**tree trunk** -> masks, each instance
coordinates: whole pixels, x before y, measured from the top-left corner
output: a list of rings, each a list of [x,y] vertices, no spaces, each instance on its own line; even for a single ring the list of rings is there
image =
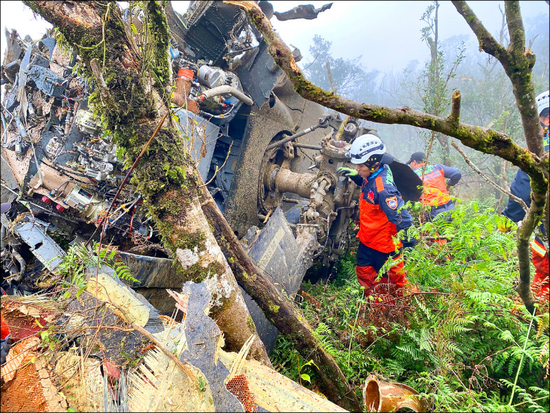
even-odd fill
[[[511,1],[505,2],[505,14],[510,36],[510,43],[506,49],[493,38],[467,4],[463,1],[454,0],[453,3],[458,12],[462,15],[478,39],[481,49],[498,59],[512,83],[513,91],[522,121],[528,148],[527,154],[532,157],[532,153],[539,157],[540,171],[541,176],[537,176],[518,163],[514,162],[531,177],[531,206],[518,232],[518,250],[520,265],[520,284],[517,291],[531,313],[534,308],[534,300],[531,290],[531,278],[529,262],[529,240],[532,233],[543,218],[548,189],[549,168],[548,157],[543,155],[542,134],[536,109],[534,87],[532,80],[532,71],[536,58],[532,51],[525,48],[525,34],[518,1]],[[543,224],[548,228],[548,213]]]
[[[105,120],[103,127],[113,134],[115,144],[124,151],[127,162],[132,163],[168,109],[171,73],[168,52],[169,31],[163,7],[154,2],[146,2],[144,12],[147,37],[140,50],[135,44],[115,2],[75,2],[25,1],[28,6],[58,28],[68,43],[74,47],[88,69],[95,67],[93,75],[97,87],[88,100]],[[227,349],[237,352],[250,336],[257,332],[232,272],[211,231],[201,208],[198,196],[198,172],[189,154],[183,152],[183,138],[172,123],[162,128],[135,169],[132,179],[143,199],[165,244],[178,260],[178,268],[185,280],[205,282],[213,296],[212,315],[225,335]],[[250,354],[270,367],[269,358],[261,340],[255,340]]]

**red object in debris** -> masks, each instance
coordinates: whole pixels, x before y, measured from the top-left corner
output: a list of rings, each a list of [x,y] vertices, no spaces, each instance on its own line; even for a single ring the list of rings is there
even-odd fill
[[[178,78],[184,79],[188,79],[192,80],[193,78],[194,72],[192,71],[194,70],[181,68],[178,72]]]
[[[65,209],[65,208],[58,204],[57,206],[56,204],[56,208],[59,212],[63,212]]]
[[[103,359],[103,366],[107,375],[115,379],[120,379],[120,371],[118,367],[113,363],[107,359]]]
[[[43,196],[42,198],[42,202],[47,203],[45,204],[50,204],[51,202],[51,201],[47,196]]]
[[[27,314],[19,310],[19,306],[24,307],[26,305],[20,305],[15,302],[11,301],[6,303],[2,309],[2,317],[4,322],[9,328],[10,335],[13,341],[16,342],[32,336],[37,336],[40,331],[47,330],[57,316],[54,311],[38,307],[35,307],[33,312],[34,314],[39,313],[39,315],[33,315]]]
[[[4,320],[2,313],[0,313],[0,339],[5,339],[10,333],[9,327],[8,326]]]

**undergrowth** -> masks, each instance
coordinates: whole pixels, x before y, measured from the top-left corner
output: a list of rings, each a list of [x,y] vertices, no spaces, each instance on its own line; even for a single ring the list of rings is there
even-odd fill
[[[514,232],[502,233],[497,229],[503,218],[486,206],[473,202],[457,206],[452,222],[427,223],[418,228],[419,244],[404,254],[408,284],[406,297],[389,306],[372,299],[365,299],[355,276],[355,246],[337,265],[337,277],[329,283],[303,283],[300,306],[323,346],[335,359],[359,396],[369,373],[377,373],[382,380],[402,383],[413,387],[427,403],[429,411],[516,411],[545,412],[549,410],[548,335],[548,300],[540,300],[534,318],[525,309],[514,288],[518,275],[516,246]],[[278,371],[316,391],[317,385],[316,366],[301,357],[291,343],[280,334],[272,358],[273,364]],[[432,240],[438,235],[452,240],[442,245]]]
[[[140,283],[132,276],[127,266],[121,262],[116,260],[117,249],[112,249],[105,247],[100,249],[98,243],[94,241],[93,246],[73,245],[69,248],[62,262],[57,269],[58,274],[64,278],[69,283],[77,287],[82,288],[87,285],[86,276],[87,269],[98,267],[105,265],[112,267],[114,271],[114,276],[123,280]]]

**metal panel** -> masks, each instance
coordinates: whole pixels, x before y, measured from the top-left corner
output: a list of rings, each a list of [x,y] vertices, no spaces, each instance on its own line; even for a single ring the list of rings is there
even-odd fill
[[[41,66],[37,65],[33,65],[28,71],[27,75],[30,80],[33,80],[36,85],[36,87],[45,93],[50,96],[61,96],[65,90],[65,86],[62,85],[65,81],[64,77],[59,76],[52,71]]]
[[[246,93],[250,95],[258,107],[261,107],[269,98],[271,92],[275,84],[283,72],[275,63],[268,51],[268,47],[266,42],[262,40],[255,53],[248,58],[248,61],[237,69],[237,74]]]
[[[282,295],[289,297],[296,293],[301,283],[304,273],[294,272],[299,249],[297,243],[280,207],[278,207],[264,228],[254,242],[248,252],[250,256],[275,286]],[[273,349],[279,332],[265,317],[261,309],[243,289],[243,296],[259,335],[270,354]]]
[[[44,266],[50,271],[54,272],[63,260],[65,253],[57,243],[46,234],[44,229],[39,224],[39,220],[35,220],[34,222],[25,222],[16,224],[13,229],[21,238],[24,242],[30,246],[31,251]]]

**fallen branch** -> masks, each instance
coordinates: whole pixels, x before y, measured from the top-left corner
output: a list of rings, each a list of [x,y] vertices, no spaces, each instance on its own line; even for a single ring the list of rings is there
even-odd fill
[[[213,232],[240,286],[250,295],[263,311],[267,319],[288,339],[292,342],[303,357],[307,359],[312,359],[319,368],[320,390],[326,395],[328,399],[350,411],[362,411],[362,406],[349,383],[336,362],[323,348],[321,344],[313,334],[313,330],[309,324],[289,300],[282,296],[261,269],[256,266],[245,251],[221,212],[216,206],[215,202],[208,202],[213,198],[206,187],[199,185],[202,190],[202,200],[201,205],[204,213],[207,217]]]
[[[251,21],[262,35],[269,46],[268,50],[275,62],[287,75],[297,93],[306,99],[322,106],[356,118],[384,124],[404,124],[426,129],[458,139],[465,145],[483,153],[499,156],[517,166],[530,176],[532,183],[532,205],[518,232],[518,250],[520,277],[520,283],[517,290],[529,312],[533,312],[535,303],[530,286],[529,240],[543,213],[548,190],[547,172],[548,161],[543,160],[542,135],[536,111],[534,88],[532,81],[532,69],[535,63],[535,54],[530,50],[523,51],[519,46],[523,33],[515,34],[514,44],[507,50],[495,41],[465,2],[457,0],[451,1],[473,30],[480,43],[480,49],[494,56],[499,60],[512,83],[515,99],[521,115],[523,128],[529,149],[521,148],[505,134],[488,128],[466,124],[459,121],[459,93],[454,93],[452,114],[448,117],[444,118],[411,109],[407,107],[397,108],[371,104],[362,104],[324,90],[306,79],[298,67],[290,50],[275,31],[257,4],[252,1],[234,1],[228,0],[224,2],[246,10]],[[518,1],[510,1],[505,4],[507,21],[515,21],[508,26],[519,31],[523,30]]]

